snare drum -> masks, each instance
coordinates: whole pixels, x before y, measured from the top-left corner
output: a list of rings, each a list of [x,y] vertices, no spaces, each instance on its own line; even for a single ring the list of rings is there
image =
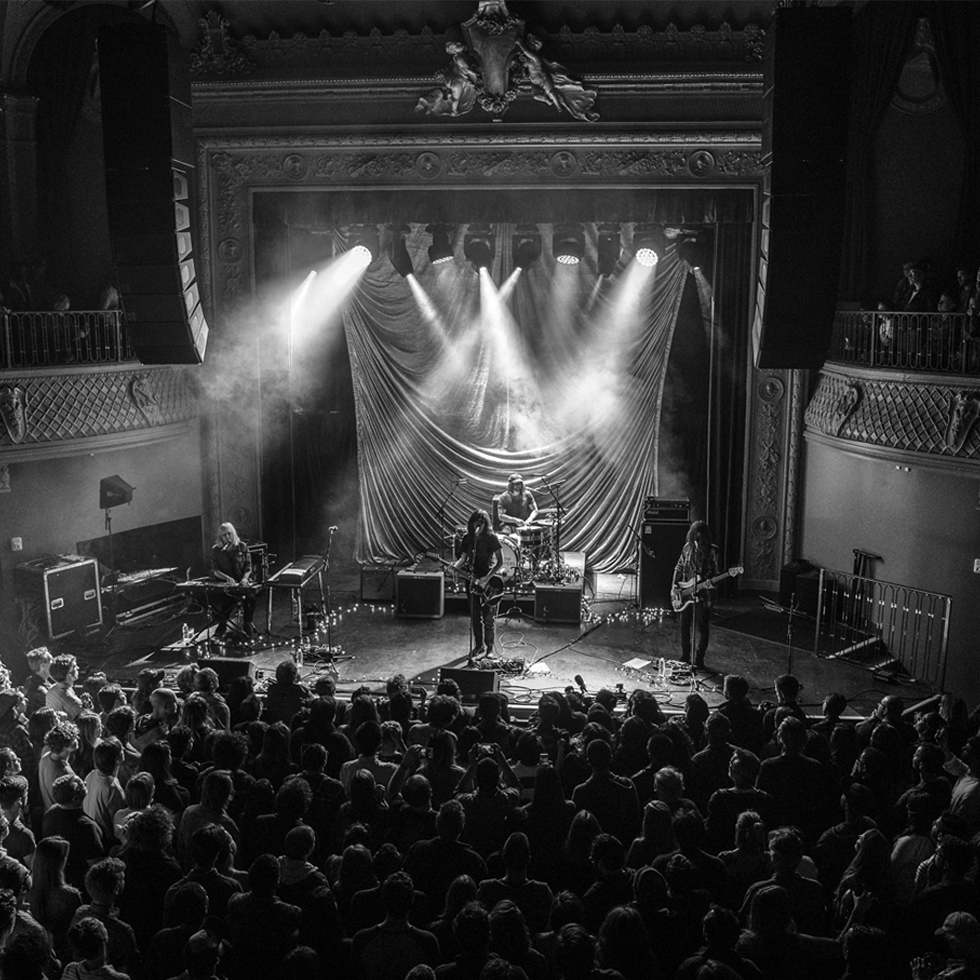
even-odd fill
[[[521,549],[527,551],[534,551],[541,547],[545,541],[545,527],[535,524],[529,524],[523,526],[518,529],[518,536]]]

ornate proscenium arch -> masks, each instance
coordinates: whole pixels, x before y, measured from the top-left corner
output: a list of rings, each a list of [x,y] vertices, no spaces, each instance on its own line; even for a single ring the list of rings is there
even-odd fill
[[[761,169],[758,141],[750,133],[714,133],[691,136],[511,137],[506,141],[481,136],[425,135],[406,137],[363,136],[335,138],[298,135],[278,138],[206,137],[199,144],[199,173],[203,176],[202,239],[203,281],[212,283],[211,314],[215,355],[232,343],[235,318],[252,299],[254,290],[254,199],[264,192],[315,191],[325,193],[340,212],[356,198],[412,201],[413,193],[439,189],[447,194],[475,189],[497,196],[526,194],[530,188],[561,190],[567,200],[577,190],[584,199],[608,190],[646,203],[641,218],[699,222],[728,220],[752,224]],[[261,512],[258,404],[214,401],[208,432],[213,466],[208,485],[209,519],[213,523],[220,513]],[[411,220],[390,212],[377,220]]]

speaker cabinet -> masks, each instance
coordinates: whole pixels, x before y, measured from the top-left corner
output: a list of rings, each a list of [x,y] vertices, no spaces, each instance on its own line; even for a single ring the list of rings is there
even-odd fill
[[[255,674],[255,665],[251,660],[231,657],[212,657],[198,662],[198,666],[202,668],[209,667],[216,671],[218,678],[220,691],[227,691],[235,678],[244,676],[253,678]]]
[[[582,585],[580,583],[566,586],[534,585],[534,620],[541,623],[577,624],[581,623]]]
[[[54,640],[74,632],[102,624],[101,592],[97,561],[76,556],[49,556],[18,564],[14,569],[14,584],[17,595],[23,599],[39,601],[44,611],[48,637]]]
[[[439,619],[444,616],[444,577],[442,572],[420,572],[400,571],[396,577],[396,614],[401,617]]]
[[[439,670],[439,681],[451,679],[457,683],[460,689],[464,703],[476,703],[481,695],[488,692],[495,693],[499,690],[499,675],[497,671],[491,670],[465,669],[448,668],[444,667]]]
[[[361,601],[389,602],[395,598],[395,569],[390,566],[363,566],[360,573],[361,589]]]
[[[128,336],[141,362],[149,364],[197,364],[204,360],[208,331],[197,280],[193,239],[196,213],[193,191],[195,146],[193,137],[189,75],[177,36],[159,25],[124,24],[99,28],[98,47],[107,199],[110,235]]]
[[[640,558],[639,563],[639,599],[641,608],[661,608],[670,609],[670,593],[674,569],[684,543],[690,524],[685,520],[660,520],[644,519],[641,526]]]
[[[761,368],[814,368],[822,365],[829,347],[838,297],[845,202],[851,47],[851,11],[847,7],[797,6],[777,9],[768,38],[764,65],[763,154],[767,168],[763,197],[757,308],[754,335],[756,365]]]

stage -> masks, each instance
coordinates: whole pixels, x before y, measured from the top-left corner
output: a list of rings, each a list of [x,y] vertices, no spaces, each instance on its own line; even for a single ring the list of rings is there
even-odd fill
[[[634,575],[588,575],[582,585],[582,622],[539,621],[529,605],[502,600],[497,625],[496,663],[499,685],[515,705],[516,717],[526,716],[543,691],[575,686],[579,674],[590,691],[621,686],[625,694],[639,686],[655,691],[666,711],[681,709],[690,691],[696,690],[712,705],[720,703],[723,674],[738,673],[750,680],[752,700],[773,699],[772,680],[791,670],[803,683],[802,699],[809,713],[818,713],[825,694],[838,690],[848,698],[850,713],[866,715],[884,694],[898,694],[910,705],[934,693],[927,686],[909,681],[889,681],[855,665],[813,655],[813,621],[789,615],[765,595],[737,595],[716,602],[705,671],[693,677],[681,663],[678,620],[669,612],[637,608]],[[464,603],[449,596],[441,616],[403,616],[394,601],[364,600],[362,568],[353,563],[331,571],[326,599],[333,612],[328,625],[319,617],[317,590],[304,590],[304,654],[301,674],[308,684],[325,671],[336,671],[339,691],[346,694],[362,685],[381,690],[387,678],[400,672],[432,694],[441,668],[467,669],[470,625]],[[132,684],[142,667],[162,666],[171,678],[184,663],[218,657],[231,670],[250,670],[266,684],[280,659],[297,654],[300,633],[294,604],[274,595],[270,632],[265,632],[269,590],[260,596],[254,622],[263,632],[246,643],[182,642],[184,624],[192,636],[206,634],[207,614],[190,598],[148,620],[49,642],[52,651],[76,653],[85,674],[99,669],[124,685]]]

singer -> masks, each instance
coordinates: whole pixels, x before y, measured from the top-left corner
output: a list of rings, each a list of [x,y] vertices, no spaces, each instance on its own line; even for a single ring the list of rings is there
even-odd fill
[[[712,542],[708,525],[703,521],[694,521],[689,528],[683,548],[674,569],[672,587],[672,597],[680,597],[681,586],[697,585],[718,575],[719,557],[717,548]],[[705,669],[705,657],[710,634],[711,588],[700,593],[696,601],[686,607],[679,613],[682,655],[684,661],[691,664],[692,640],[692,622],[695,632],[693,668]]]
[[[211,577],[227,585],[250,585],[252,575],[251,560],[247,545],[241,540],[234,526],[228,522],[220,524],[217,543],[211,548]],[[256,632],[253,622],[256,600],[253,594],[241,596],[226,594],[217,603],[218,625],[214,636],[221,637],[226,632],[228,621],[241,599],[243,612],[243,630],[251,636]]]
[[[500,541],[490,528],[489,516],[483,509],[471,512],[467,525],[467,532],[462,541],[460,558],[455,563],[457,567],[466,569],[469,575],[468,583],[469,601],[473,638],[470,659],[493,654],[495,638],[494,618],[496,613],[496,604],[485,601],[485,590],[491,577],[504,565]]]
[[[507,490],[500,495],[498,505],[498,515],[500,523],[504,531],[512,531],[526,523],[536,509],[535,500],[530,491],[526,490],[522,475],[514,473],[508,479]]]

